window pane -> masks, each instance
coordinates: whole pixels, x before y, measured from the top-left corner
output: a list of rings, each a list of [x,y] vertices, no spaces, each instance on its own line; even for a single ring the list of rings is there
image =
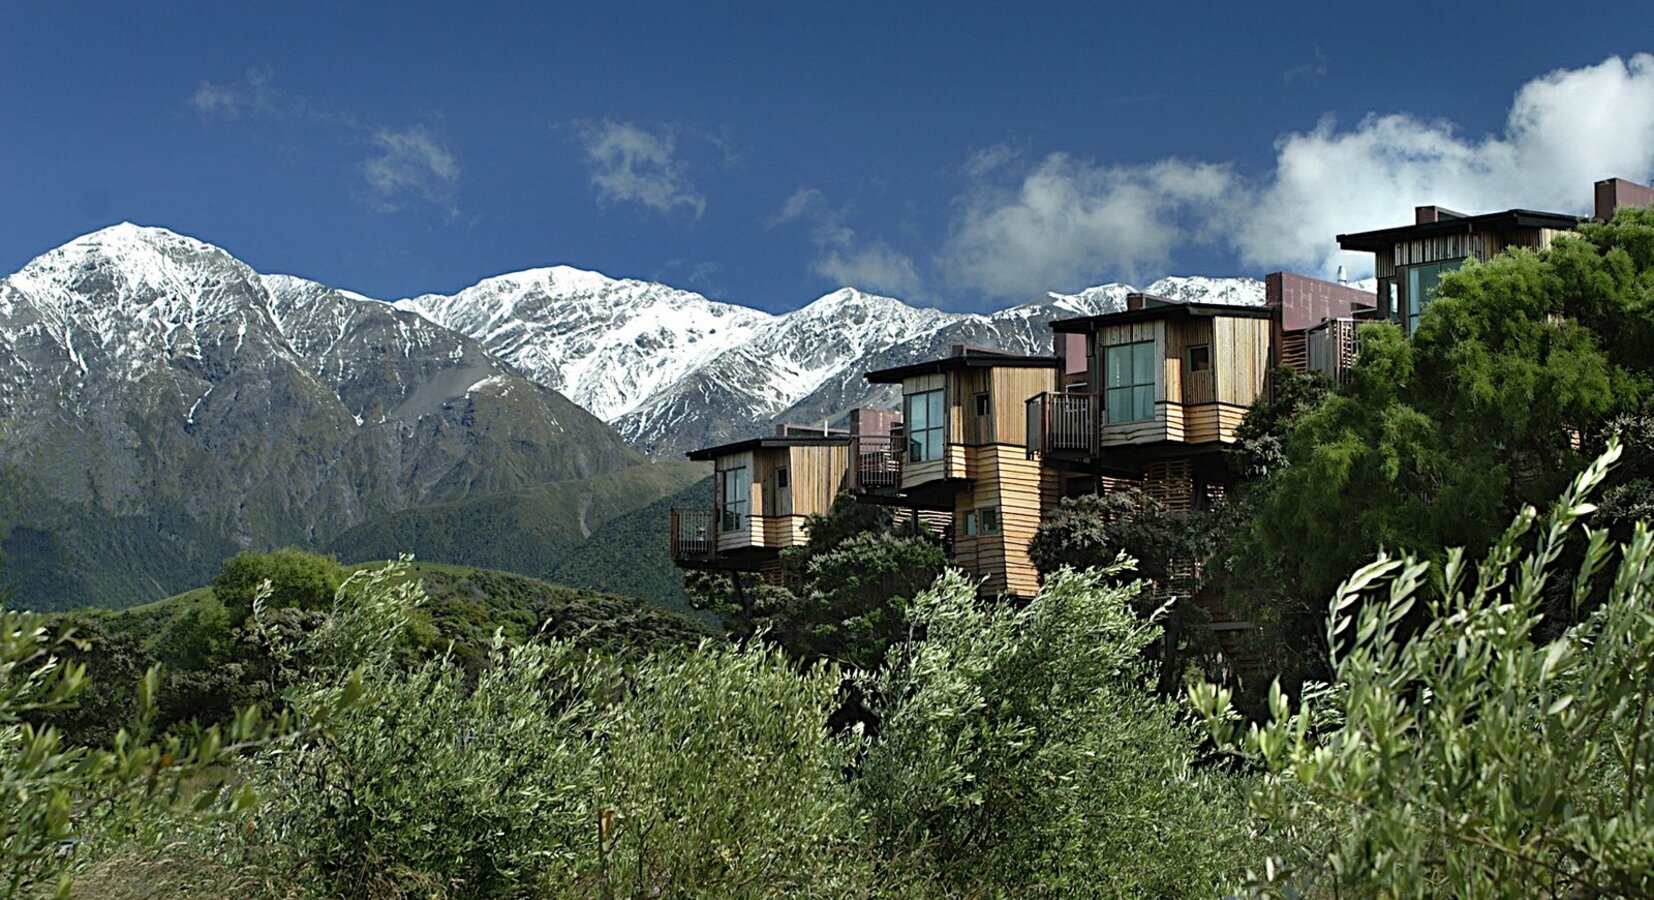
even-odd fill
[[[1148,420],[1154,418],[1154,389],[1152,385],[1133,387],[1134,400],[1133,409],[1133,419],[1140,421]]]
[[[1139,385],[1148,384],[1152,385],[1155,380],[1155,345],[1152,341],[1134,345],[1133,358],[1133,384]]]
[[[928,404],[928,419],[929,427],[935,428],[943,425],[945,421],[943,410],[943,392],[938,390],[927,393]]]
[[[928,460],[938,460],[943,458],[943,434],[941,428],[933,428],[927,432],[927,443],[926,452]]]
[[[1132,391],[1129,387],[1110,389],[1107,393],[1106,399],[1107,415],[1108,422],[1128,421],[1132,415]]]
[[[915,431],[928,427],[928,421],[926,417],[927,408],[924,394],[908,395],[906,416],[908,429]]]
[[[1131,367],[1131,350],[1130,345],[1107,346],[1105,370],[1107,387],[1112,388],[1128,386]]]
[[[925,447],[923,439],[923,433],[910,435],[908,457],[909,461],[917,463],[925,461]]]
[[[997,507],[990,507],[980,510],[980,525],[982,533],[997,533],[1000,528]]]

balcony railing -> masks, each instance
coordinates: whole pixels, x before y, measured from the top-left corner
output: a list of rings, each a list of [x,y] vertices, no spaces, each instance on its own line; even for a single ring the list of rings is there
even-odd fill
[[[718,511],[713,508],[672,508],[670,522],[670,536],[672,557],[676,561],[709,562],[717,558],[718,528]]]
[[[850,471],[851,487],[852,491],[877,490],[894,490],[900,488],[905,448],[903,438],[884,435],[865,436],[858,435],[851,438],[851,464]]]
[[[1096,454],[1100,405],[1097,394],[1074,392],[1045,392],[1027,400],[1027,437],[1029,451],[1051,454]]]
[[[1347,371],[1355,364],[1359,354],[1360,347],[1357,331],[1357,322],[1351,319],[1330,319],[1308,331],[1306,338],[1306,370],[1322,372],[1336,384],[1343,384]]]

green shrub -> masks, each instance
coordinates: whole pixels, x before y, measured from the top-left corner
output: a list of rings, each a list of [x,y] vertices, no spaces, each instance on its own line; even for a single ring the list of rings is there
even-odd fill
[[[803,675],[778,651],[704,643],[694,651],[661,653],[627,664],[558,639],[515,646],[499,636],[476,680],[444,658],[406,670],[396,667],[387,642],[348,653],[323,653],[315,644],[336,645],[325,629],[291,653],[327,684],[327,670],[347,659],[366,659],[375,702],[341,720],[329,738],[262,760],[254,779],[269,800],[249,849],[275,848],[317,893],[328,896],[646,896],[784,896],[810,888],[836,895],[860,880],[864,857],[843,771],[851,760],[851,745],[826,731],[840,676],[826,666]],[[341,590],[341,613],[366,603],[356,634],[393,633],[405,625],[413,587],[383,580]]]
[[[1082,574],[1067,569],[1052,574],[1036,598],[1024,608],[977,602],[974,585],[961,573],[949,573],[915,601],[910,616],[928,638],[895,646],[885,667],[863,683],[881,730],[864,758],[856,791],[888,858],[920,861],[944,891],[1125,896],[1211,896],[1224,883],[1247,832],[1248,819],[1231,776],[1196,770],[1196,734],[1180,720],[1175,705],[1153,695],[1141,651],[1157,637],[1157,628],[1134,615],[1129,604],[1139,585],[1109,586],[1119,565]]]
[[[119,694],[126,685],[89,683],[86,665],[65,658],[71,652],[84,653],[91,645],[71,630],[54,631],[44,616],[0,609],[0,897],[37,894],[55,884],[59,893],[67,894],[74,866],[91,850],[118,842],[126,832],[146,828],[171,812],[244,809],[253,797],[244,785],[237,785],[228,764],[255,746],[295,733],[285,717],[266,722],[255,707],[242,710],[228,727],[151,737],[161,673],[153,666],[137,679],[131,718],[102,745],[85,744],[39,718],[70,717],[89,692]],[[329,703],[317,703],[313,709],[335,711],[355,701],[357,694],[332,693]]]
[[[1334,679],[1331,687],[1304,693],[1294,712],[1279,688],[1271,694],[1272,720],[1243,729],[1228,708],[1228,692],[1211,684],[1191,687],[1192,698],[1221,742],[1267,773],[1251,801],[1275,837],[1275,850],[1254,875],[1254,890],[1267,895],[1515,897],[1649,896],[1654,890],[1654,718],[1649,709],[1654,670],[1654,531],[1640,522],[1627,543],[1616,547],[1604,532],[1581,524],[1595,508],[1587,499],[1619,452],[1615,445],[1576,479],[1543,522],[1532,550],[1523,550],[1540,516],[1525,508],[1477,567],[1456,549],[1440,564],[1386,555],[1352,575],[1333,597],[1326,633]],[[1580,621],[1549,642],[1540,637],[1547,592],[1561,590],[1578,610],[1603,597]],[[1565,550],[1582,562],[1572,574],[1553,571]],[[1428,624],[1417,630],[1405,623],[1418,608],[1428,613]]]
[[[330,605],[338,588],[345,580],[346,570],[332,557],[289,547],[264,553],[242,552],[225,561],[212,582],[214,594],[228,612],[231,625],[241,624],[251,612],[253,598],[262,583],[268,581],[271,587],[267,602],[272,608],[290,607],[308,610],[323,609]]]

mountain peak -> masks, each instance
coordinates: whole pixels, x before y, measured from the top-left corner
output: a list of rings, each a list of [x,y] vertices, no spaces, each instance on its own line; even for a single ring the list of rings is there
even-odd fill
[[[66,255],[98,255],[117,260],[128,258],[133,253],[165,251],[223,252],[220,248],[197,239],[175,232],[163,227],[139,225],[129,221],[124,221],[77,237],[47,254],[62,253]]]

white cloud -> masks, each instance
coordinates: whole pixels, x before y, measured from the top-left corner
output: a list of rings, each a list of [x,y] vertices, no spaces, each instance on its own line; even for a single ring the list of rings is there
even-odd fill
[[[269,69],[248,69],[241,79],[223,83],[203,81],[189,99],[190,106],[204,119],[233,120],[242,118],[301,123],[322,128],[343,144],[358,146],[364,142],[374,148],[374,154],[359,164],[368,190],[352,192],[372,210],[383,212],[404,209],[412,201],[424,201],[442,208],[452,217],[459,215],[453,201],[461,171],[455,154],[425,125],[398,127],[371,124],[352,113],[326,107],[278,88]]]
[[[1169,160],[1145,166],[1100,166],[1059,153],[1049,155],[1010,184],[991,176],[994,171],[1015,169],[1017,161],[1001,152],[992,155],[992,165],[982,165],[986,157],[979,152],[967,167],[973,185],[959,201],[959,213],[939,260],[952,281],[990,296],[1017,297],[1052,288],[1077,288],[1110,277],[1137,278],[1164,266],[1181,240],[1204,233],[1204,226],[1182,224],[1191,214],[1221,207],[1233,193],[1236,179],[1228,166]]]
[[[918,299],[924,296],[923,284],[912,259],[881,241],[876,240],[863,245],[830,250],[812,265],[813,271],[841,285],[856,287],[904,299]]]
[[[1307,132],[1287,134],[1276,142],[1274,171],[1261,179],[1242,178],[1229,165],[1171,159],[1145,166],[1109,167],[1055,153],[1030,166],[997,149],[976,154],[965,168],[968,185],[939,260],[951,281],[997,297],[1022,297],[1034,291],[1157,274],[1179,247],[1188,242],[1210,243],[1233,251],[1241,262],[1256,269],[1293,268],[1329,275],[1343,262],[1355,276],[1370,268],[1370,255],[1339,253],[1335,235],[1410,222],[1416,205],[1436,204],[1471,213],[1521,207],[1587,214],[1594,180],[1615,175],[1645,181],[1654,175],[1654,55],[1639,54],[1627,60],[1614,56],[1597,65],[1553,72],[1532,80],[1515,94],[1502,134],[1467,138],[1448,122],[1424,120],[1407,114],[1371,115],[1346,130],[1327,118]]]
[[[765,222],[765,228],[771,228],[794,221],[810,213],[820,211],[826,204],[824,193],[815,187],[801,187],[786,200],[779,211]]]
[[[404,129],[379,128],[373,133],[372,142],[382,152],[363,164],[364,175],[377,203],[384,209],[396,209],[411,195],[435,204],[451,206],[455,187],[460,175],[460,168],[453,153],[422,125]]]
[[[202,118],[236,119],[244,116],[258,116],[276,119],[300,119],[355,128],[364,127],[353,115],[315,105],[303,97],[286,92],[275,86],[273,73],[269,69],[249,68],[240,79],[229,82],[202,81],[189,99],[190,104]]]
[[[1405,115],[1370,116],[1346,132],[1325,120],[1309,133],[1288,135],[1277,143],[1277,166],[1272,178],[1245,196],[1247,211],[1230,236],[1243,262],[1260,266],[1299,266],[1326,273],[1345,261],[1355,273],[1370,265],[1370,256],[1338,254],[1334,235],[1410,222],[1414,205],[1435,204],[1470,213],[1518,207],[1588,214],[1593,181],[1614,175],[1645,181],[1654,171],[1654,55],[1639,54],[1626,61],[1615,56],[1595,66],[1549,73],[1525,84],[1515,95],[1503,133],[1474,139],[1460,135],[1451,123],[1426,121]]]
[[[217,118],[234,119],[240,116],[241,99],[238,93],[229,86],[203,81],[190,99],[191,106],[204,118]]]
[[[1328,59],[1321,46],[1317,45],[1313,49],[1313,60],[1294,67],[1283,72],[1283,85],[1289,85],[1298,80],[1310,80],[1317,79],[1326,75],[1328,70]]]
[[[669,129],[650,131],[633,124],[606,120],[599,123],[583,122],[578,125],[587,160],[593,168],[592,183],[597,189],[600,201],[636,202],[666,215],[680,206],[692,211],[697,218],[704,212],[706,200],[687,178],[685,164],[675,156],[675,134]]]
[[[845,221],[846,211],[831,207],[824,193],[818,188],[804,186],[795,191],[765,223],[766,229],[801,220],[812,222],[812,239],[818,250],[817,258],[810,264],[811,271],[841,286],[850,286],[911,300],[924,298],[926,293],[915,263],[911,257],[895,249],[883,240],[864,241]]]

